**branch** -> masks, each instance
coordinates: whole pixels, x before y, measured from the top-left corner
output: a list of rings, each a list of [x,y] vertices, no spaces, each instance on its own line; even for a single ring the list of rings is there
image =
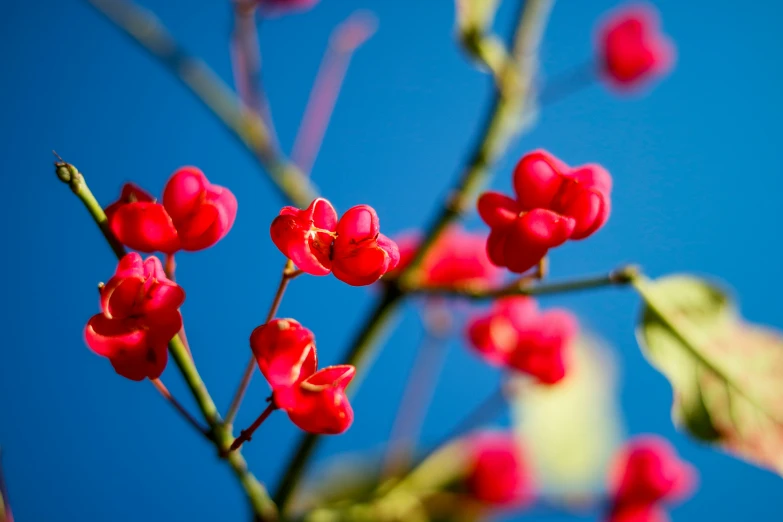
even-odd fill
[[[231,452],[238,450],[244,442],[249,442],[255,432],[260,426],[269,416],[277,408],[271,400],[270,404],[248,428],[240,431],[240,436],[233,441],[228,451]]]
[[[609,286],[626,285],[631,284],[639,272],[638,267],[631,265],[621,267],[606,274],[548,283],[533,282],[525,278],[503,287],[490,289],[448,286],[420,286],[408,290],[412,294],[480,300],[493,299],[510,296],[537,296],[593,289]]]
[[[223,424],[216,407],[193,361],[178,334],[169,343],[169,351],[193,396],[210,429],[210,438],[217,448],[220,455],[224,454],[223,450],[231,444],[233,437]],[[60,161],[55,164],[56,173],[63,182],[67,183],[84,204],[114,250],[119,260],[126,252],[122,245],[114,249],[114,244],[119,244],[106,224],[107,220],[104,211],[89,189],[83,176],[73,165]],[[277,511],[264,488],[248,470],[245,461],[238,452],[233,452],[225,457],[243,487],[255,515],[262,521],[277,521]]]
[[[291,153],[292,159],[306,176],[311,172],[326,131],[353,53],[373,35],[376,29],[377,21],[373,14],[365,11],[357,11],[335,29],[330,36],[329,42],[319,67]]]
[[[160,379],[150,379],[150,381],[163,398],[173,406],[174,408],[188,423],[209,440],[211,440],[211,436],[209,430],[201,426],[201,425],[184,407],[180,402],[176,400]]]
[[[242,103],[231,89],[201,60],[188,54],[171,36],[153,14],[126,0],[86,0],[91,5],[157,59],[181,80],[216,117],[236,136],[263,167],[284,197],[297,206],[305,208],[319,193],[306,176],[274,147],[270,131],[261,117]]]
[[[446,360],[448,343],[451,332],[449,326],[440,332],[428,324],[425,317],[425,333],[416,350],[416,357],[408,375],[407,382],[400,400],[392,427],[382,469],[382,477],[393,477],[406,469],[409,464],[420,436],[421,430],[438,384],[438,380]]]
[[[250,358],[243,374],[242,378],[233,398],[225,418],[225,423],[228,425],[232,424],[237,413],[256,368],[257,362],[252,352]],[[283,268],[281,279],[266,318],[265,324],[269,323],[276,315],[289,282],[303,273],[301,270],[295,269],[293,262],[289,260]]]
[[[343,362],[357,367],[357,378],[367,371],[383,332],[394,316],[394,312],[406,294],[406,286],[414,285],[416,272],[426,254],[447,226],[467,209],[490,174],[490,169],[503,153],[509,141],[516,133],[532,81],[532,72],[535,68],[537,47],[553,0],[527,0],[523,4],[515,33],[512,55],[515,59],[513,63],[507,63],[504,73],[504,81],[495,86],[491,107],[480,138],[452,193],[428,229],[424,239],[412,261],[400,275],[400,284],[389,284],[346,354]],[[302,436],[293,456],[273,497],[280,509],[284,513],[309,460],[317,446],[319,435],[307,434]],[[360,383],[354,380],[348,392],[355,394]]]

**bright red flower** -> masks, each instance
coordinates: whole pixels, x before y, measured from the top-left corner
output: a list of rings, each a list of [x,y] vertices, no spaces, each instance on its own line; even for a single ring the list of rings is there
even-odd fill
[[[337,236],[334,242],[332,268],[334,275],[340,280],[354,286],[365,286],[373,283],[386,273],[396,267],[399,261],[399,251],[395,242],[380,233],[379,219],[374,209],[367,205],[358,205],[344,213],[337,225]]]
[[[611,176],[602,167],[592,164],[571,168],[544,150],[537,150],[522,157],[514,170],[513,182],[516,199],[494,192],[486,192],[478,199],[478,210],[481,217],[492,229],[487,241],[487,250],[490,260],[498,266],[506,267],[513,272],[522,273],[536,265],[547,253],[549,249],[560,245],[569,239],[584,239],[599,229],[607,221],[610,211]]]
[[[665,439],[650,435],[634,438],[618,455],[612,469],[609,488],[613,495],[613,511],[619,512],[628,510],[632,507],[652,506],[661,502],[683,500],[692,493],[696,480],[696,473],[693,467],[679,459],[674,449]]]
[[[471,285],[487,287],[501,280],[503,272],[491,262],[486,252],[486,235],[468,232],[457,226],[452,226],[439,236],[423,260],[420,266],[421,284],[439,286],[450,286]],[[394,272],[402,270],[410,263],[421,241],[421,236],[416,233],[395,237],[400,252],[400,261]]]
[[[314,336],[312,332],[293,319],[276,319],[255,329],[250,336],[251,347],[260,369],[272,388],[272,400],[275,407],[284,410],[295,425],[308,432],[326,434],[338,434],[348,429],[353,421],[353,412],[344,390],[355,375],[355,368],[349,365],[331,366],[317,371],[317,356]]]
[[[167,363],[167,344],[181,328],[182,320],[179,309],[185,298],[184,290],[166,277],[160,262],[156,257],[150,257],[143,262],[138,253],[129,253],[120,260],[115,274],[101,290],[100,299],[102,313],[94,315],[89,321],[85,330],[85,339],[89,347],[96,353],[109,359],[117,373],[132,380],[154,379],[160,376]]]
[[[323,198],[318,198],[306,209],[302,210],[291,207],[284,207],[272,223],[270,233],[273,241],[280,251],[295,263],[298,268],[311,275],[326,275],[332,272],[340,280],[355,286],[369,285],[394,268],[400,259],[397,244],[379,232],[379,220],[373,208],[363,204],[349,209],[338,221],[336,212],[331,204]]]
[[[505,366],[531,375],[542,383],[553,384],[561,380],[566,374],[567,351],[578,330],[577,321],[571,313],[565,310],[557,309],[539,312],[535,301],[528,297],[508,297],[495,302],[492,308],[487,314],[472,318],[467,327],[467,336],[472,347],[486,360],[491,364]]]
[[[270,232],[273,242],[284,255],[293,261],[297,267],[307,273],[314,275],[328,275],[331,271],[332,265],[331,256],[338,220],[336,211],[328,200],[321,198],[316,198],[307,209],[302,210],[288,206],[281,209],[280,214],[274,219],[270,228]]]
[[[470,462],[466,485],[470,495],[481,502],[495,506],[520,507],[534,499],[531,473],[527,466],[522,450],[518,442],[511,433],[486,431],[471,436],[467,440]]]
[[[162,204],[157,202],[148,194],[132,184],[126,184],[118,201],[107,207],[107,216],[111,230],[121,243],[133,249],[145,252],[159,251],[170,254],[180,250],[193,251],[201,250],[212,246],[225,236],[233,225],[237,210],[237,201],[233,194],[225,188],[210,184],[204,174],[196,167],[182,167],[170,178],[164,189]]]
[[[598,42],[599,54],[602,61],[603,71],[609,81],[620,88],[632,88],[654,77],[663,75],[671,69],[674,59],[674,45],[660,30],[659,18],[653,6],[646,4],[637,4],[622,9],[606,20],[599,30]]]

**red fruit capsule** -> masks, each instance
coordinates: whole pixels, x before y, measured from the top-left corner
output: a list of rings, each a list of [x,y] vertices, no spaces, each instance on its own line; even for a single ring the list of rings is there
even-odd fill
[[[355,374],[355,368],[350,365],[331,366],[317,371],[317,356],[314,334],[294,319],[276,319],[258,327],[251,333],[250,344],[260,369],[272,388],[272,402],[275,407],[284,410],[295,425],[308,432],[322,434],[338,434],[348,429],[353,421],[353,411],[344,390]]]
[[[160,262],[157,258],[151,257],[143,261],[137,253],[130,253],[120,260],[115,274],[101,290],[100,298],[102,313],[94,315],[89,321],[85,329],[85,340],[91,350],[109,359],[117,373],[132,380],[154,379],[160,376],[166,366],[168,342],[176,335],[183,324],[179,309],[185,298],[184,290],[166,277]]]
[[[598,51],[603,73],[609,82],[621,89],[635,88],[647,81],[667,73],[673,65],[675,53],[673,44],[660,30],[659,17],[654,7],[648,4],[636,4],[625,8],[615,13],[603,23],[599,30],[598,39]]]
[[[251,348],[262,373],[274,390],[282,390],[275,398],[278,407],[285,408],[290,406],[291,394],[284,391],[296,385],[314,373],[317,367],[317,357],[315,347],[315,339],[312,332],[293,319],[276,319],[258,327],[252,332],[250,339]]]
[[[649,504],[647,505],[629,505],[610,511],[605,522],[670,522],[670,519],[662,508],[655,504]]]
[[[161,252],[172,254],[180,250],[193,251],[201,250],[214,245],[228,233],[236,218],[237,202],[233,194],[225,188],[211,184],[200,170],[194,167],[182,167],[170,178],[164,190],[162,204],[157,202],[147,193],[132,184],[126,184],[118,201],[107,207],[106,212],[110,228],[119,241],[130,248],[144,252]]]
[[[523,273],[536,265],[549,251],[570,239],[584,239],[602,227],[610,214],[610,194],[612,182],[610,175],[599,165],[588,165],[572,168],[545,151],[539,150],[523,156],[514,170],[513,181],[516,199],[494,192],[486,192],[478,199],[478,211],[481,217],[491,228],[486,247],[489,259],[498,266],[505,267],[516,273]]]
[[[163,194],[163,206],[171,218],[177,233],[182,250],[196,251],[205,249],[215,244],[226,235],[233,225],[237,211],[237,199],[228,189],[210,183],[202,171],[194,167],[183,167],[173,174],[165,186]]]
[[[350,365],[340,365],[323,368],[302,381],[294,392],[295,404],[287,410],[289,417],[293,423],[303,430],[311,433],[330,434],[339,434],[347,430],[353,422],[354,414],[344,390],[355,376],[355,368]]]
[[[696,480],[696,471],[691,465],[680,460],[675,451],[668,441],[659,437],[647,435],[638,437],[630,441],[618,455],[613,466],[610,478],[610,490],[613,494],[613,503],[616,509],[621,509],[627,506],[645,506],[662,502],[682,500],[692,493]]]
[[[359,205],[350,209],[341,217],[336,229],[337,235],[333,245],[332,270],[335,276],[340,280],[352,286],[365,286],[375,282],[386,273],[394,269],[399,261],[399,251],[395,242],[380,233],[379,219],[374,209],[367,205]]]
[[[302,210],[289,206],[282,209],[271,225],[270,232],[273,242],[284,255],[293,261],[298,268],[311,275],[326,275],[330,273],[332,268],[331,254],[337,226],[337,214],[330,202],[322,198],[316,198],[306,209]]]
[[[519,507],[529,503],[534,498],[531,474],[518,441],[509,433],[485,431],[471,436],[466,440],[470,461],[466,484],[469,494],[478,501],[494,506]]]
[[[567,352],[577,332],[577,321],[569,311],[557,309],[539,312],[534,300],[527,297],[509,297],[497,301],[488,313],[475,317],[469,321],[467,328],[467,337],[472,348],[480,354],[490,364],[507,367],[534,377],[543,384],[553,384],[559,381],[566,375],[567,363]]]

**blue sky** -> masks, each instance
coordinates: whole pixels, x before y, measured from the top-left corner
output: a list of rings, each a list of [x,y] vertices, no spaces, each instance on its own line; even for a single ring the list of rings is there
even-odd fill
[[[268,225],[283,203],[253,161],[181,84],[80,0],[9,2],[0,21],[3,109],[0,142],[6,200],[0,208],[6,254],[0,260],[5,280],[4,340],[0,349],[0,442],[14,509],[19,520],[243,520],[245,506],[231,476],[204,442],[191,433],[148,384],[123,380],[82,344],[81,331],[87,318],[97,311],[96,282],[109,278],[115,263],[84,210],[52,174],[52,148],[81,169],[101,203],[115,199],[122,181],[133,180],[157,194],[176,167],[191,163],[239,196],[239,215],[231,234],[215,248],[179,259],[178,277],[189,295],[183,310],[198,365],[218,404],[227,406],[246,359],[248,333],[264,319],[283,260],[268,238]],[[683,271],[710,275],[731,284],[747,319],[781,328],[783,319],[776,297],[783,292],[783,280],[772,273],[781,263],[779,212],[783,75],[777,65],[783,37],[778,27],[782,8],[775,2],[691,1],[657,1],[667,31],[677,41],[679,61],[673,73],[646,96],[619,97],[598,84],[543,111],[533,132],[514,143],[498,167],[493,187],[507,191],[514,162],[525,152],[542,146],[571,164],[600,162],[614,175],[613,214],[607,226],[588,241],[569,244],[552,255],[553,277],[599,273],[625,262],[640,263],[651,276]],[[362,202],[377,208],[384,234],[418,227],[430,216],[467,155],[489,98],[489,80],[465,61],[453,43],[453,4],[447,1],[407,2],[324,0],[311,12],[264,22],[261,37],[266,83],[282,144],[290,149],[330,30],[357,8],[371,8],[379,18],[379,32],[356,54],[312,176],[340,212]],[[620,393],[628,434],[655,432],[670,438],[683,456],[701,469],[702,487],[693,499],[672,511],[673,520],[776,520],[781,478],[693,442],[673,429],[669,413],[672,392],[664,379],[643,360],[632,333],[639,305],[631,291],[608,290],[546,299],[544,305],[570,306],[588,328],[612,344],[621,368]],[[378,449],[386,437],[421,332],[416,312],[407,310],[355,401],[356,423],[344,436],[330,438],[319,456],[322,460],[341,452]],[[373,298],[374,290],[349,288],[330,277],[296,280],[280,309],[315,331],[322,363],[335,364]],[[178,40],[230,82],[228,1],[146,0]],[[424,439],[434,441],[496,385],[498,372],[478,365],[459,342],[454,342],[424,430]],[[616,2],[562,0],[555,7],[542,52],[543,73],[553,76],[583,63],[590,56],[594,21]],[[297,430],[280,414],[273,416],[245,450],[248,460],[263,482],[275,483]],[[248,424],[264,405],[267,384],[256,378],[238,420]],[[185,391],[172,370],[164,378],[176,395]],[[498,26],[507,27],[514,7],[505,0]]]

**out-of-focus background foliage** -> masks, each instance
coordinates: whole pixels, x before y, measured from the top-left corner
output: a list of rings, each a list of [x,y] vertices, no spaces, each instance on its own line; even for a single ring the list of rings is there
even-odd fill
[[[178,279],[189,294],[183,310],[195,358],[218,404],[226,408],[248,356],[247,336],[265,315],[284,259],[269,240],[268,225],[283,203],[252,159],[172,76],[81,1],[5,1],[0,18],[2,205],[3,336],[0,349],[0,440],[12,504],[18,520],[136,521],[244,520],[245,507],[240,490],[205,442],[193,434],[148,385],[116,377],[107,361],[91,354],[81,340],[82,325],[97,309],[96,284],[113,274],[114,259],[79,202],[53,177],[51,148],[80,168],[101,203],[114,200],[123,181],[131,179],[157,194],[174,168],[192,163],[239,196],[238,220],[227,238],[209,251],[179,258]],[[514,160],[531,148],[544,147],[570,163],[601,162],[614,175],[613,214],[607,226],[588,241],[570,243],[552,255],[552,277],[601,272],[625,262],[639,262],[651,276],[682,270],[714,275],[732,284],[748,319],[782,328],[780,264],[781,122],[781,8],[777,2],[658,1],[666,31],[677,41],[677,69],[647,96],[619,97],[599,84],[542,112],[535,130],[518,141],[498,169],[494,187],[508,190]],[[324,0],[311,12],[262,22],[261,33],[265,81],[282,144],[290,148],[330,30],[357,8],[371,8],[380,19],[379,32],[356,54],[312,176],[340,211],[362,202],[377,208],[385,234],[417,227],[430,216],[466,155],[487,104],[490,81],[466,62],[453,42],[454,8],[451,1],[407,2]],[[631,290],[604,290],[541,301],[574,308],[586,327],[611,343],[619,366],[618,383],[626,433],[656,432],[671,439],[681,454],[701,470],[701,487],[694,499],[672,511],[674,520],[779,520],[780,477],[689,441],[671,427],[669,384],[642,359],[632,332],[640,304]],[[380,449],[388,433],[421,333],[419,316],[409,307],[354,402],[357,420],[345,435],[329,439],[318,456],[323,460],[344,451]],[[331,278],[306,277],[293,283],[280,310],[316,331],[321,361],[335,364],[373,298],[374,289],[353,289]],[[230,82],[229,36],[232,12],[228,1],[146,0],[176,37]],[[499,375],[454,342],[424,430],[424,441],[435,441],[496,386]],[[549,76],[577,67],[592,55],[593,22],[616,2],[562,0],[555,7],[543,49],[543,72]],[[267,422],[244,451],[261,480],[273,485],[298,434],[282,413]],[[256,376],[237,423],[248,424],[263,408],[267,385]],[[506,0],[499,14],[498,29],[507,30],[515,2]],[[174,370],[163,377],[175,394],[185,394]]]

